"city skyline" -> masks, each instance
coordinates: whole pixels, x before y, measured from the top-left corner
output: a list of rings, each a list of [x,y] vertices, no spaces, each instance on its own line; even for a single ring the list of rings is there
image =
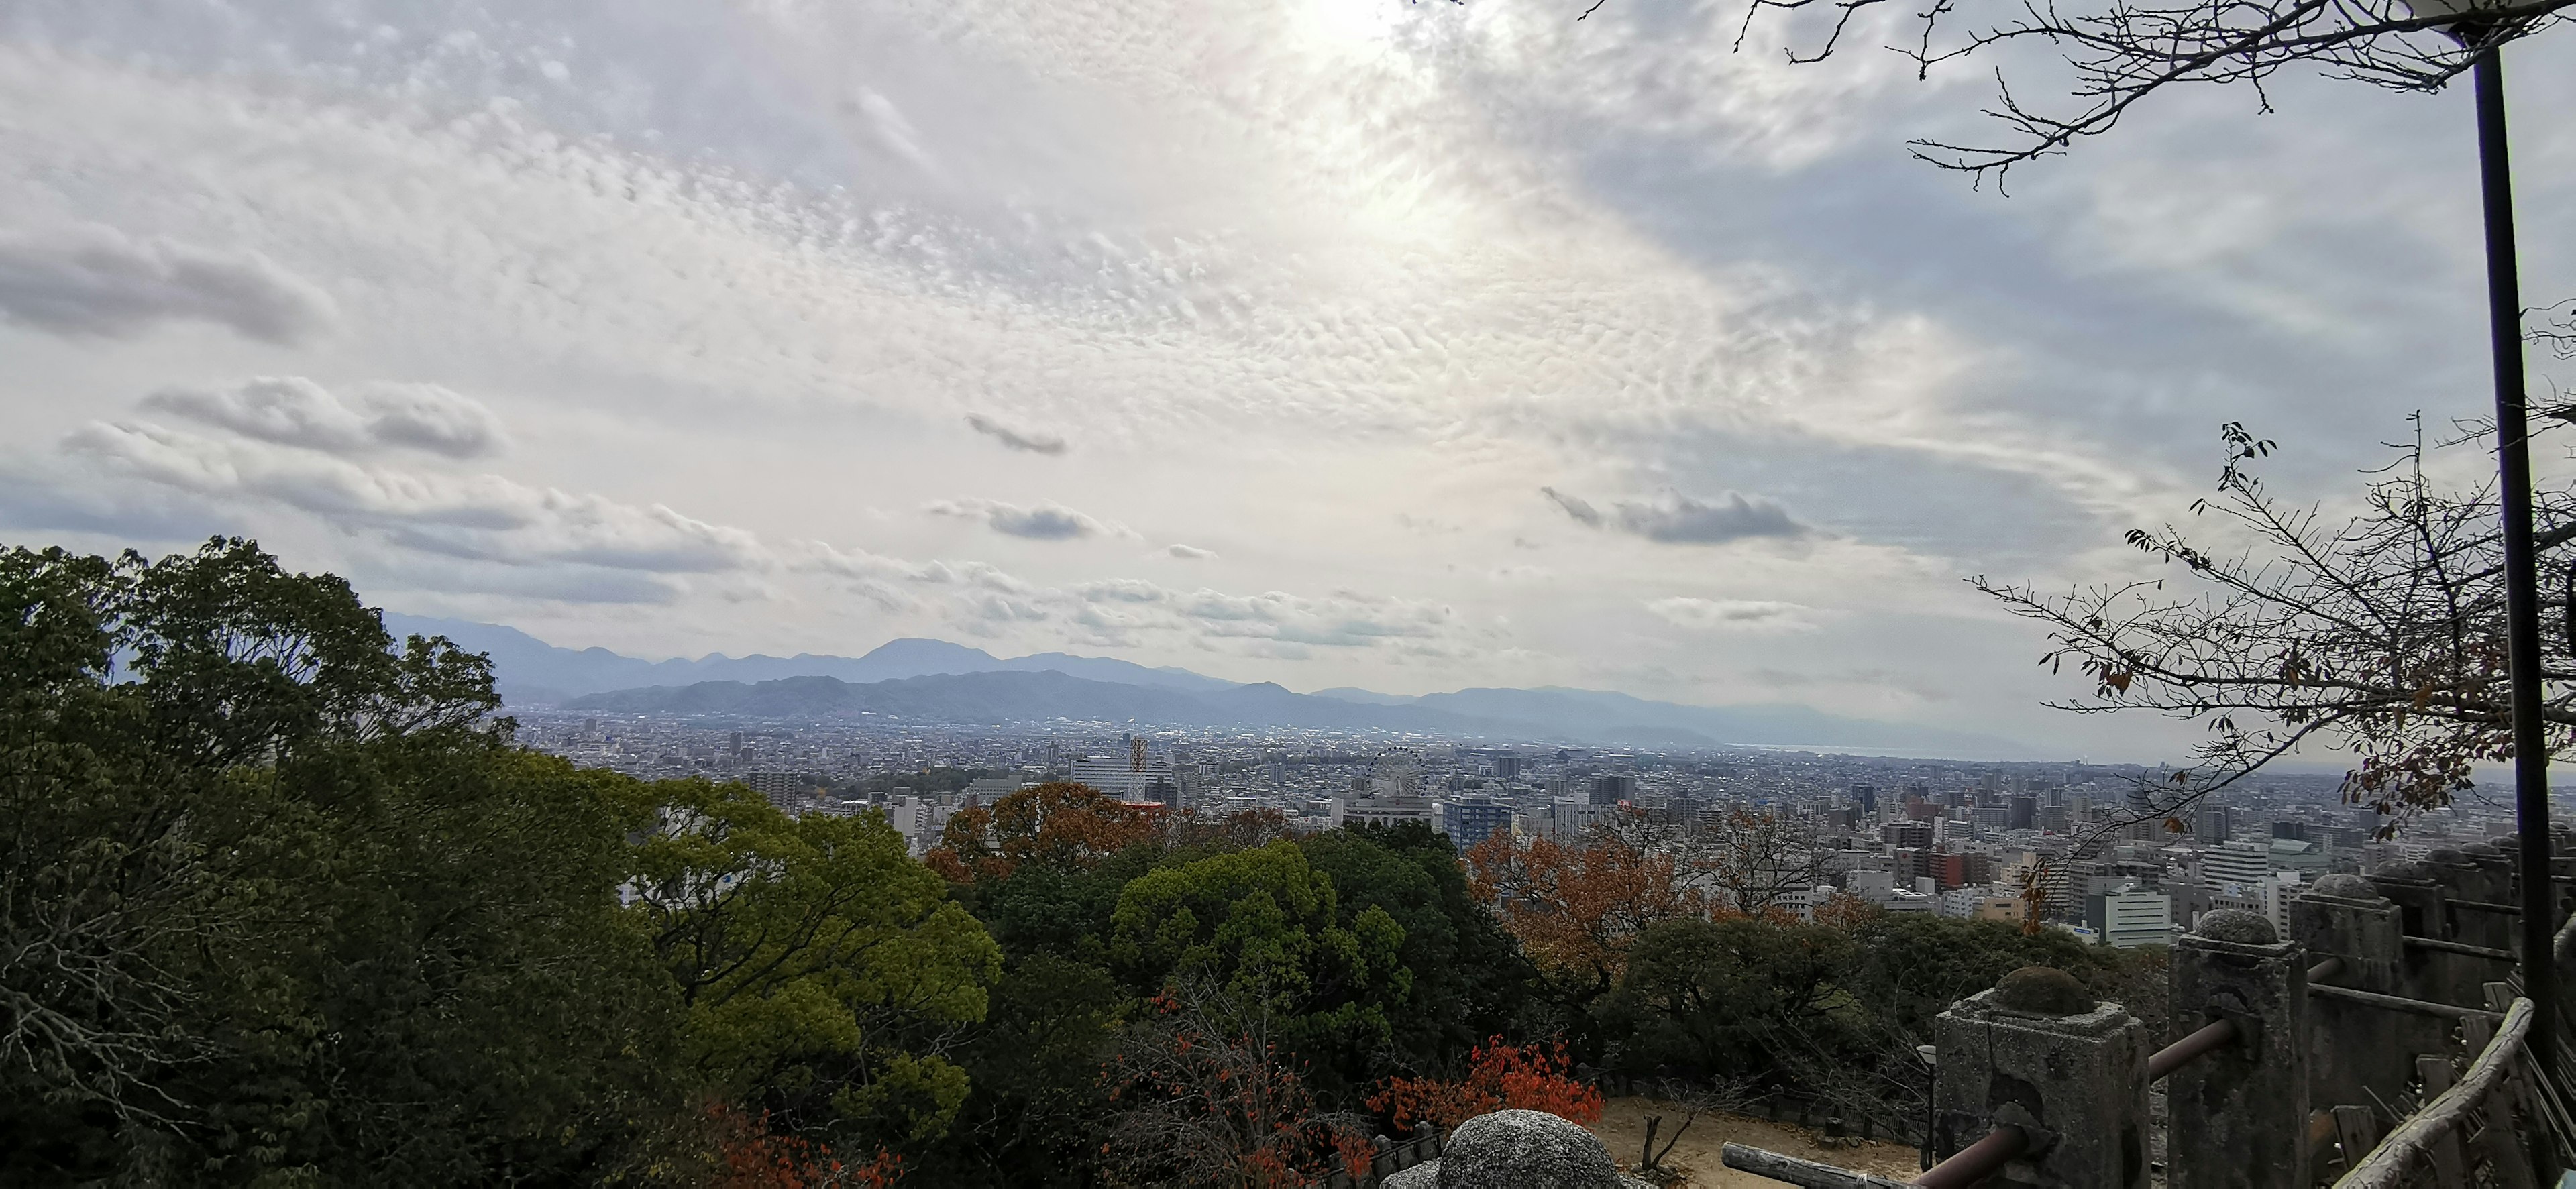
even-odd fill
[[[1531,0],[1419,5],[1310,0],[1214,16],[1199,10],[632,5],[163,7],[33,2],[0,14],[1,402],[0,529],[11,543],[178,550],[213,532],[256,536],[294,568],[347,574],[370,602],[639,655],[849,653],[919,635],[1010,653],[1067,650],[1306,690],[1576,686],[1702,706],[1789,703],[2115,760],[2178,758],[2193,728],[2046,711],[2082,684],[2033,666],[2042,637],[1963,585],[1973,574],[2059,586],[2157,574],[2119,533],[2189,517],[2216,471],[2222,421],[2277,439],[2281,491],[2343,508],[2417,408],[2437,427],[2483,406],[2467,95],[2399,96],[2284,75],[2267,117],[2240,91],[2176,93],[2110,138],[2014,174],[2008,198],[1905,159],[1906,139],[1974,132],[1986,78],[1853,58],[1792,68],[1771,25],[1739,53],[1719,8],[1622,0],[1593,13]],[[2576,127],[2535,117],[2515,130],[2524,209],[2562,209],[2576,189]],[[2576,239],[2563,219],[2527,219],[2524,288],[2535,305],[2576,297]],[[2576,48],[2548,38],[2513,50],[2521,111],[2576,102]]]

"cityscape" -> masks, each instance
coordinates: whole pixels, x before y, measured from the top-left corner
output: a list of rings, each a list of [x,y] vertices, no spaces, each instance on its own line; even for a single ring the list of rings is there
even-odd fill
[[[2383,816],[2344,801],[2336,774],[2263,774],[2194,805],[2177,821],[2147,806],[2157,773],[2137,766],[1909,760],[1747,748],[1683,753],[1479,744],[1310,732],[1120,731],[1111,724],[1068,722],[1030,730],[594,714],[516,707],[523,743],[576,762],[650,779],[741,781],[789,813],[882,814],[918,856],[937,845],[952,813],[1045,781],[1072,780],[1128,801],[1211,818],[1274,812],[1291,831],[1421,821],[1465,851],[1497,832],[1571,842],[1626,812],[1683,828],[1722,829],[1728,807],[1745,806],[1795,819],[1802,853],[1780,857],[1783,867],[1814,871],[1815,883],[1783,889],[1776,906],[1803,918],[1835,890],[1888,910],[2020,923],[2031,913],[2086,940],[2126,947],[2165,944],[2205,913],[2233,909],[2262,914],[2286,931],[2287,905],[2323,875],[2360,873],[2514,832],[2511,804],[2472,796],[2382,839]]]

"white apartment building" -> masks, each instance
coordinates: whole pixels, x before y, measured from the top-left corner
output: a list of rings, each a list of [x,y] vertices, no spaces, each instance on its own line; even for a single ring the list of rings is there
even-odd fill
[[[2093,933],[2114,947],[2133,948],[2146,945],[2170,943],[2174,933],[2170,898],[2161,892],[2131,885],[2087,897],[2087,925]]]

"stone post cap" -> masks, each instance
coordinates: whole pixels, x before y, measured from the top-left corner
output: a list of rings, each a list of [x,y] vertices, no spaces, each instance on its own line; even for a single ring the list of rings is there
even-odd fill
[[[2430,850],[2427,860],[2432,865],[2465,865],[2470,861],[2466,852],[2457,848],[2443,847]]]
[[[2428,864],[2418,861],[2406,860],[2386,865],[2367,877],[2374,882],[2396,882],[2429,884],[2434,882],[2434,873]]]
[[[2369,880],[2353,874],[2337,873],[2323,876],[2314,883],[2304,898],[2321,897],[2377,903],[2385,903],[2387,899]]]
[[[1942,1016],[1962,1021],[1974,1021],[2077,1036],[2104,1036],[2134,1021],[2121,1004],[2095,1001],[2070,974],[2052,968],[2026,967],[2008,974],[1994,988],[1955,1002]]]
[[[2460,848],[2462,854],[2472,861],[2485,864],[2506,859],[2505,852],[2498,846],[2485,842],[2474,842]]]
[[[1387,1189],[1644,1189],[1647,1183],[1621,1174],[1602,1141],[1583,1127],[1552,1113],[1528,1110],[1503,1110],[1477,1116],[1460,1123],[1444,1145],[1442,1157],[1390,1175],[1379,1183]]]
[[[2278,932],[2269,918],[2251,911],[2225,909],[2204,913],[2199,919],[2192,934],[2197,938],[2243,945],[2266,946],[2278,944]]]

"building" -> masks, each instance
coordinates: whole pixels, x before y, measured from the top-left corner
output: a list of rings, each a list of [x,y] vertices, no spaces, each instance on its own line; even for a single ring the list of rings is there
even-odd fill
[[[2018,890],[2003,885],[1983,884],[1956,888],[1939,893],[1936,907],[1940,916],[1957,919],[2000,921],[2012,923],[2023,920],[2023,908]]]
[[[1598,806],[1609,806],[1636,799],[1636,779],[1633,775],[1621,773],[1603,773],[1592,776],[1588,783],[1589,803]]]
[[[962,793],[982,804],[987,805],[1023,788],[1029,787],[1032,782],[1013,777],[988,777],[971,780],[965,787]]]
[[[1451,800],[1441,807],[1440,827],[1461,851],[1481,843],[1496,832],[1510,834],[1514,813],[1512,807],[1488,797],[1472,797]]]
[[[2233,910],[2249,912],[2266,917],[2273,923],[2277,936],[2288,937],[2286,904],[2298,895],[2302,887],[2291,876],[2274,876],[2249,884],[2231,884],[2208,895],[2206,911]]]
[[[2154,944],[2169,944],[2173,934],[2171,900],[2163,894],[2134,884],[2093,894],[2086,898],[2086,925],[2096,937],[2117,948],[2131,948]]]
[[[2199,856],[2203,883],[2213,896],[2225,894],[2231,885],[2252,885],[2268,878],[2272,870],[2271,839],[2261,839],[2232,841],[2203,848]]]
[[[1333,825],[1362,824],[1389,826],[1411,821],[1419,821],[1427,827],[1437,828],[1434,803],[1427,797],[1372,794],[1366,797],[1353,799],[1335,798],[1331,803],[1329,819]]]
[[[1909,885],[1918,880],[1930,879],[1936,890],[1943,891],[1990,882],[1993,877],[1993,861],[1990,855],[1975,853],[1943,852],[1926,849],[1903,849],[1895,852],[1895,871],[1901,880]]]
[[[1490,766],[1491,775],[1502,780],[1516,780],[1522,776],[1524,761],[1521,756],[1514,754],[1502,754],[1492,758]]]
[[[1171,783],[1172,775],[1169,760],[1150,760],[1139,768],[1131,757],[1101,759],[1078,757],[1071,762],[1069,777],[1071,781],[1089,786],[1120,800],[1141,803],[1155,801],[1154,785]]]
[[[823,790],[816,780],[802,773],[755,771],[744,775],[742,783],[783,811],[793,814],[808,808],[819,799]]]

